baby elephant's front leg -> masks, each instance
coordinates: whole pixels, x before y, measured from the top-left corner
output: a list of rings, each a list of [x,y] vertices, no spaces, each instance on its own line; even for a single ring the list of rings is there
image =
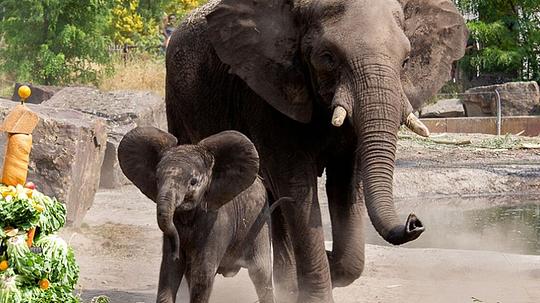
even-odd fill
[[[216,273],[215,269],[193,267],[191,270],[189,282],[190,296],[190,303],[208,303],[210,298]]]
[[[203,277],[199,276],[191,281],[190,290],[190,303],[208,303],[210,298],[214,280],[214,276],[212,273],[211,275],[207,275]]]
[[[156,302],[159,303],[172,303],[176,302],[176,296],[183,276],[185,271],[185,259],[182,253],[179,260],[174,260],[171,251],[170,242],[164,237],[163,246],[163,253],[158,286],[158,292]]]

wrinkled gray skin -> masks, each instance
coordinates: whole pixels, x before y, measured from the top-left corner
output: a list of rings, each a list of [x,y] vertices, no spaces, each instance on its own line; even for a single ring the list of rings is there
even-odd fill
[[[145,195],[157,203],[157,223],[164,234],[162,262],[160,273],[157,302],[164,303],[175,302],[182,275],[186,277],[190,291],[190,303],[208,302],[216,273],[233,276],[243,267],[247,268],[261,302],[273,303],[272,280],[266,190],[257,174],[259,166],[258,155],[252,143],[243,135],[234,131],[225,131],[207,138],[195,145],[177,145],[176,137],[152,127],[132,129],[121,141],[118,152],[119,162],[124,173]]]
[[[263,0],[223,0],[210,2],[187,18],[172,37],[167,52],[166,104],[170,132],[183,144],[193,142],[223,130],[235,129],[249,137],[259,152],[261,163],[260,173],[272,201],[284,196],[292,197],[296,202],[282,206],[272,215],[272,232],[276,294],[279,302],[333,302],[331,288],[348,285],[360,276],[364,266],[363,212],[366,208],[372,224],[385,240],[397,245],[416,239],[425,229],[413,213],[407,218],[398,218],[394,207],[392,186],[398,128],[412,108],[417,108],[449,79],[452,62],[463,56],[467,34],[463,19],[450,0]],[[317,178],[326,170],[327,190],[334,242],[332,251],[326,253],[317,194]],[[331,126],[332,111],[339,105],[348,111],[345,123],[339,128]]]

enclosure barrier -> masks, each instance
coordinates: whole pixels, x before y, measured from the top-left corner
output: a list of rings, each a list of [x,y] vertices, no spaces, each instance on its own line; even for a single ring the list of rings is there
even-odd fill
[[[540,135],[540,116],[513,116],[509,117],[502,117],[499,131],[498,128],[497,117],[470,117],[448,118],[426,118],[420,119],[430,130],[433,133],[469,133],[498,134],[519,134],[525,136],[536,136]]]
[[[432,104],[420,110],[420,119],[432,132],[437,133],[445,132],[450,133],[480,133],[497,135],[514,134],[519,134],[527,136],[540,136],[540,105],[538,85],[530,86],[517,83],[513,86],[500,85],[500,87],[477,87],[481,91],[447,94],[438,94]]]

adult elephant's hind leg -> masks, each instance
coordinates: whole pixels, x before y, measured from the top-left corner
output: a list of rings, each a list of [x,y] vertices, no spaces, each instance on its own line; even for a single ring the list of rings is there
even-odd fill
[[[361,187],[360,182],[356,182],[356,178],[360,178],[359,172],[353,171],[355,166],[350,164],[355,162],[352,157],[337,157],[330,162],[326,169],[327,178],[326,187],[332,226],[333,246],[332,251],[328,253],[333,287],[343,287],[349,285],[360,276],[364,268],[364,262],[365,258],[364,253],[365,242],[363,230],[364,203],[363,196],[363,191]]]
[[[275,197],[291,197],[296,202],[282,204],[281,209],[284,215],[292,241],[296,263],[298,286],[299,291],[298,302],[305,303],[329,303],[333,302],[329,267],[324,246],[324,237],[320,209],[317,196],[317,172],[315,162],[311,156],[301,153],[297,153],[280,160],[273,168],[272,175],[276,182],[272,182],[272,192]]]

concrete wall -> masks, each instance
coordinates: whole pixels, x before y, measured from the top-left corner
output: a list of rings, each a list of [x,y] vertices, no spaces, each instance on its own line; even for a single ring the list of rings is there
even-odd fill
[[[431,133],[473,133],[496,134],[496,117],[465,117],[461,118],[425,118],[420,120],[430,129]],[[511,133],[516,134],[524,131],[523,136],[540,136],[540,116],[514,116],[512,117],[503,117],[502,120],[501,134]]]

